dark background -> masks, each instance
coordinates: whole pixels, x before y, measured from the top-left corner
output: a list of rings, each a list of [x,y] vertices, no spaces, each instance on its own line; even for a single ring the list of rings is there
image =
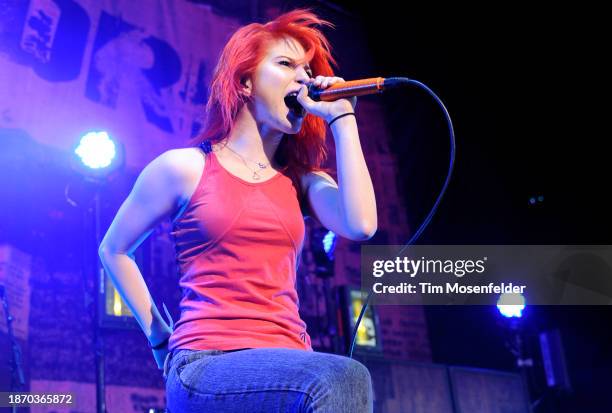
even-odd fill
[[[340,76],[346,78],[403,76],[420,80],[434,90],[447,106],[454,123],[457,147],[454,177],[436,215],[418,242],[424,244],[610,244],[609,167],[608,134],[604,128],[604,26],[598,9],[512,3],[505,7],[449,7],[443,4],[361,3],[334,1],[339,8],[330,13],[338,24],[337,32],[358,22],[363,26],[363,38],[350,40],[340,58]],[[530,374],[531,400],[542,399],[535,412],[570,412],[607,411],[612,408],[609,386],[612,369],[612,311],[610,307],[528,306],[524,320],[528,351],[537,365]],[[449,154],[449,136],[442,114],[431,98],[420,90],[409,89],[383,96],[399,162],[403,193],[408,206],[411,226],[415,231],[431,208],[447,173]],[[510,370],[516,369],[514,357],[505,348],[506,336],[496,309],[482,306],[426,307],[433,362]],[[538,331],[560,328],[573,390],[562,395],[545,390],[536,339]],[[371,68],[364,68],[353,47],[368,47]],[[531,197],[543,196],[543,202],[529,203]]]

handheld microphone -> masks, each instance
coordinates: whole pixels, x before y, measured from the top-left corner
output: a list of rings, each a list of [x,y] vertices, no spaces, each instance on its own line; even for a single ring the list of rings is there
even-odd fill
[[[410,79],[397,77],[387,78],[378,77],[374,78],[362,79],[343,82],[332,85],[326,89],[320,89],[312,84],[309,86],[308,95],[313,101],[334,101],[339,99],[365,95],[381,93],[386,90],[406,85],[410,83]],[[285,98],[286,105],[292,109],[302,110],[301,106],[294,95],[290,95]]]

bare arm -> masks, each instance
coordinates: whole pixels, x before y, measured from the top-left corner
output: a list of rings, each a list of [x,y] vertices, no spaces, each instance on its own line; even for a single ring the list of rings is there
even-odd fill
[[[332,130],[336,146],[336,158],[339,185],[335,182],[333,178],[324,172],[313,172],[306,176],[305,185],[311,210],[323,226],[346,238],[354,240],[366,240],[373,236],[377,228],[377,213],[375,196],[373,186],[365,160],[362,152],[355,117],[347,116],[338,120],[332,124]]]
[[[184,155],[180,156],[178,150],[166,152],[154,160],[142,171],[131,192],[118,211],[99,248],[99,255],[105,269],[121,296],[130,308],[144,333],[152,344],[157,344],[163,341],[171,334],[171,330],[161,316],[153,301],[141,273],[134,260],[133,252],[148,236],[161,221],[170,217],[178,210],[182,201],[182,191],[184,179],[181,170],[181,163],[185,164]]]
[[[321,172],[313,172],[302,177],[302,188],[306,192],[311,211],[323,226],[344,237],[354,240],[363,240],[371,238],[377,230],[377,213],[375,195],[368,169],[362,152],[356,120],[354,116],[345,116],[334,121],[331,126],[336,148],[336,157],[338,184],[328,174]],[[338,100],[331,102],[316,102],[308,97],[307,88],[304,83],[297,97],[300,104],[310,113],[320,117],[328,123],[340,115],[353,112],[356,105],[356,98]],[[318,76],[309,82],[322,89],[345,80],[339,77],[330,77]]]

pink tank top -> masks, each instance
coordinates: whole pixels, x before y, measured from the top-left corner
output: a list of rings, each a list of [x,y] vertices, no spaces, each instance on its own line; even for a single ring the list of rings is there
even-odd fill
[[[298,312],[299,302],[296,290],[296,272],[302,248],[305,228],[296,190],[290,178],[279,172],[273,177],[263,182],[251,183],[232,174],[221,166],[213,151],[205,154],[205,166],[196,189],[183,213],[173,224],[172,234],[174,238],[180,275],[179,283],[183,292],[180,308],[181,313],[170,339],[169,348],[200,350],[215,349],[223,350],[270,347],[299,349],[312,351],[310,338]]]

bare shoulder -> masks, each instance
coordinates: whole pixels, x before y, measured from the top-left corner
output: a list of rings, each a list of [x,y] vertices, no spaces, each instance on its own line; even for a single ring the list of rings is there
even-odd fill
[[[197,148],[181,148],[179,149],[172,149],[164,152],[149,163],[143,172],[159,176],[165,176],[165,180],[173,185],[177,185],[180,187],[192,180],[198,177],[204,165],[204,157],[202,152]]]
[[[130,193],[118,211],[102,243],[110,251],[133,251],[162,220],[173,217],[182,206],[190,188],[196,186],[191,183],[198,180],[193,178],[201,170],[205,157],[197,153],[198,148],[192,149],[179,149],[166,151],[155,158],[144,168],[138,177]]]
[[[151,164],[156,164],[159,168],[163,168],[168,172],[174,173],[178,176],[189,176],[197,171],[201,172],[205,160],[203,152],[197,148],[194,147],[190,148],[186,148],[172,149],[165,152],[158,156]]]
[[[185,200],[190,198],[198,183],[205,165],[205,157],[203,152],[198,147],[191,147],[168,150],[159,156],[165,158],[161,160],[168,172],[172,174],[176,185],[179,190],[181,198]]]

